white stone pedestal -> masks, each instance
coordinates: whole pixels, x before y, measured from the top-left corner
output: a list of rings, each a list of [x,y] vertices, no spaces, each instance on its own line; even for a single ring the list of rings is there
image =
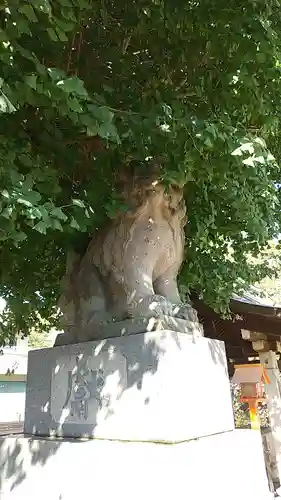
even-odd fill
[[[0,438],[0,500],[75,500],[82,498],[109,500],[171,500],[233,500],[251,498],[258,500],[271,499],[266,476],[260,432],[234,430],[232,407],[224,346],[222,342],[199,337],[195,343],[191,335],[166,330],[29,352],[25,431],[34,436]],[[39,438],[43,436],[59,435],[64,437]],[[80,436],[92,436],[85,440]]]
[[[54,435],[70,437],[93,436],[97,438],[139,441],[179,442],[227,431],[234,429],[230,390],[224,346],[223,342],[200,337],[195,343],[191,335],[164,330],[73,345],[63,346],[29,352],[26,402],[25,433],[44,436]]]
[[[53,440],[30,438],[0,438],[0,500],[75,500],[80,499],[123,500],[243,500],[268,500],[273,498],[269,493],[264,465],[260,434],[250,430],[236,430],[225,433],[173,445],[149,443],[123,442],[96,440],[82,442],[78,439],[72,440]]]

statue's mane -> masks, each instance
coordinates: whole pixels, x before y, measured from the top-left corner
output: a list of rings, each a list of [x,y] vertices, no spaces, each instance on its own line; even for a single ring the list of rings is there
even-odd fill
[[[127,168],[116,186],[116,190],[126,209],[118,211],[115,216],[100,230],[93,233],[92,238],[84,254],[75,256],[69,262],[64,280],[60,307],[64,314],[65,327],[76,329],[78,324],[85,330],[86,339],[95,322],[103,321],[107,314],[112,318],[112,312],[118,303],[122,315],[131,314],[131,309],[144,307],[144,314],[147,314],[146,305],[138,302],[133,306],[135,294],[140,293],[144,285],[142,276],[151,281],[151,290],[154,286],[153,279],[159,280],[169,270],[172,277],[171,283],[175,285],[177,273],[183,260],[184,246],[184,227],[186,220],[186,213],[182,186],[170,185],[166,186],[159,171],[147,168],[146,172],[137,173]],[[165,294],[164,302],[170,300]],[[160,300],[159,307],[161,311],[163,306]],[[81,317],[85,318],[85,323],[81,322]],[[153,293],[150,298],[155,302]]]
[[[182,220],[182,225],[186,223],[185,216],[185,206],[183,200],[183,187],[174,185],[166,186],[163,182],[159,169],[154,167],[143,174],[139,174],[126,171],[122,176],[117,188],[123,203],[128,210],[117,211],[116,222],[125,219],[137,220],[146,214],[153,207],[161,210],[164,218],[169,221],[173,219]]]
[[[126,209],[117,211],[116,215],[105,228],[93,236],[84,254],[72,255],[68,263],[64,283],[69,286],[71,280],[81,268],[86,266],[85,262],[90,262],[94,252],[96,262],[100,264],[100,268],[106,275],[106,269],[110,269],[115,258],[122,255],[124,250],[133,238],[135,230],[143,220],[147,221],[147,216],[152,217],[155,213],[158,224],[161,219],[167,221],[170,227],[175,244],[183,239],[183,229],[186,222],[186,211],[183,196],[183,188],[179,186],[165,186],[159,174],[159,169],[152,168],[144,173],[138,174],[130,169],[122,170],[116,189]],[[155,236],[151,230],[149,236],[152,241]]]

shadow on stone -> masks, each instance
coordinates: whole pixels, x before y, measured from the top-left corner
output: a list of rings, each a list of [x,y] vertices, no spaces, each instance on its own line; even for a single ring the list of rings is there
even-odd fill
[[[31,352],[29,356],[29,366],[26,401],[25,433],[42,436],[92,437],[99,417],[106,420],[115,413],[115,407],[123,397],[125,391],[142,392],[144,379],[150,374],[151,376],[157,372],[159,360],[166,353],[161,343],[163,332],[154,332],[154,335],[133,335],[79,344],[58,347]],[[144,395],[143,400],[147,405],[150,399],[149,395]],[[84,429],[81,435],[81,425]]]
[[[26,399],[25,438],[3,437],[0,441],[0,491],[12,491],[39,468],[47,463],[64,443],[78,444],[93,438],[100,440],[162,442],[177,443],[234,429],[225,354],[223,343],[202,337],[196,340],[189,334],[162,330],[46,349],[30,352]],[[212,405],[212,394],[206,390],[206,380],[215,385],[221,396],[216,405]],[[208,420],[204,413],[208,407]]]
[[[0,439],[0,497],[2,492],[4,485],[11,491],[13,490],[25,480],[27,476],[28,468],[27,464],[33,466],[38,464],[42,466],[46,463],[49,458],[56,453],[61,443],[58,441],[50,441],[48,448],[40,438],[35,440],[31,438],[24,440],[19,435],[16,439],[14,436],[2,436]]]

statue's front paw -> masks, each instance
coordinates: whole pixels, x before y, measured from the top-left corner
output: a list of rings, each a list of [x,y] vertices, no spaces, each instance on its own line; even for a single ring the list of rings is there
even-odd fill
[[[164,297],[157,295],[152,295],[147,297],[142,298],[135,302],[131,303],[128,309],[128,313],[129,317],[133,317],[137,315],[145,317],[156,317],[161,318],[163,315],[168,316],[173,316],[173,311],[174,307],[172,303],[171,303]]]
[[[148,307],[152,315],[156,315],[156,317],[160,317],[164,315],[167,316],[173,316],[173,304],[168,301],[165,297],[159,296],[154,296],[151,300],[151,301]]]
[[[179,304],[174,306],[173,315],[175,317],[181,319],[183,319],[194,322],[198,322],[198,318],[196,310],[190,305],[186,304]]]

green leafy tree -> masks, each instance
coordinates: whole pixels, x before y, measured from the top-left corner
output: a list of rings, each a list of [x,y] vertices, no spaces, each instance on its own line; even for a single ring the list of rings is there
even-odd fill
[[[35,348],[39,349],[49,347],[51,347],[52,343],[52,342],[47,332],[41,331],[36,331],[35,329],[31,329],[28,336],[28,347],[31,348]]]
[[[264,251],[265,257],[262,253],[256,261],[259,265],[263,263],[262,262],[264,257],[266,261],[271,270],[271,275],[264,278],[258,283],[256,284],[255,289],[256,294],[262,298],[269,299],[272,303],[272,305],[281,305],[281,251],[280,246],[273,242],[271,242],[265,252]]]
[[[200,1],[143,0],[139,1],[81,0],[4,0],[0,7],[0,155],[0,234],[1,294],[8,302],[2,316],[2,341],[18,332],[27,333],[33,327],[38,330],[57,323],[56,302],[69,248],[83,249],[91,233],[113,215],[119,204],[115,183],[119,168],[134,160],[146,166],[148,158],[159,158],[163,167],[163,182],[186,181],[185,195],[189,219],[186,231],[186,259],[181,278],[187,290],[197,289],[207,302],[219,309],[224,309],[237,283],[251,283],[266,275],[268,266],[252,266],[247,256],[258,254],[268,241],[280,232],[280,170],[279,165],[281,12],[277,1],[204,0]]]

